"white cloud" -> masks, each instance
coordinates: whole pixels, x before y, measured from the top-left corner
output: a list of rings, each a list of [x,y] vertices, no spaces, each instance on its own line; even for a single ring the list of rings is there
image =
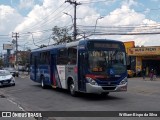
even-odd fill
[[[134,10],[129,8],[129,6],[124,5],[123,4],[121,8],[118,8],[113,11],[108,15],[106,16],[102,19],[98,21],[98,25],[101,26],[126,26],[124,25],[133,26],[139,26],[139,28],[142,24],[144,27],[144,25],[148,26],[149,25],[155,25],[158,23],[152,20],[146,19],[144,14],[135,12]],[[155,46],[160,45],[160,40],[158,40],[159,35],[126,35],[119,36],[121,35],[113,36],[107,35],[109,36],[104,36],[104,37],[112,39],[117,39],[123,41],[129,41],[134,40],[136,45],[142,45],[149,46],[153,45]],[[132,32],[140,30],[141,29],[133,29],[129,31]],[[152,28],[148,27],[148,31],[150,31],[150,29]],[[118,28],[117,31],[119,31]],[[144,30],[147,31],[147,29]]]
[[[7,33],[14,30],[16,32],[24,33],[25,32],[29,32],[40,31],[53,28],[55,25],[59,26],[63,26],[72,24],[71,19],[71,17],[64,14],[63,12],[66,12],[73,16],[73,6],[68,3],[64,3],[64,1],[54,0],[44,0],[42,5],[34,5],[33,8],[27,16],[23,18],[23,17],[18,14],[14,9],[9,7],[14,13],[10,14],[3,22],[7,22],[9,20],[11,24],[7,24],[9,29],[6,29],[6,25],[1,25],[0,29],[6,32],[3,33]],[[156,22],[152,20],[146,19],[144,14],[136,12],[135,10],[130,8],[131,5],[135,5],[137,4],[134,0],[130,0],[130,4],[129,5],[125,2],[121,7],[114,10],[109,14],[105,16],[104,17],[103,19],[99,19],[97,25],[100,26],[109,26],[136,25],[141,25],[156,24]],[[95,24],[97,19],[100,15],[101,14],[97,13],[96,9],[92,7],[80,5],[81,6],[77,6],[77,24],[80,25],[87,25],[94,26]],[[155,41],[155,43],[149,40],[157,40],[157,35],[153,35],[139,36],[128,36],[124,35],[126,36],[97,36],[98,38],[102,38],[117,39],[123,41],[131,40],[135,40],[135,43],[141,45],[153,45],[157,43]],[[50,36],[51,32],[51,31],[47,33],[43,32],[39,33],[34,33],[35,42],[39,41],[43,38],[47,38]],[[25,40],[24,42],[30,41],[30,43],[33,43],[32,38],[30,34],[25,38],[26,37],[21,38]],[[134,32],[137,29],[133,29]],[[78,18],[82,18],[83,19],[78,19]],[[58,7],[61,6],[60,8]],[[96,36],[91,36],[94,37]],[[48,43],[47,41],[46,44]]]
[[[58,1],[48,0],[44,0],[43,5],[39,6],[41,5],[35,5],[33,8],[22,23],[19,24],[15,29],[15,31],[19,31],[21,32],[29,30],[30,31],[34,31],[38,29],[38,30],[42,30],[50,28],[55,24],[55,20],[53,20],[57,17],[55,16],[60,16],[64,15],[63,12],[58,14],[59,11],[60,13],[60,10],[56,12],[56,10],[60,5],[61,4],[65,2],[60,1],[56,0]],[[56,22],[61,23],[61,20],[60,22],[58,18],[58,22],[57,20]]]
[[[49,29],[52,29],[55,25],[59,26],[60,25],[62,26],[66,24],[63,22],[61,22],[65,20],[61,19],[66,17],[62,16],[65,14],[63,12],[59,13],[65,8],[66,8],[66,4],[64,2],[56,0],[44,0],[42,5],[35,5],[33,8],[25,18],[23,22],[19,23],[15,29],[15,31],[22,33],[35,32],[37,33],[33,33],[33,38],[34,36],[35,42],[41,41],[44,36],[46,37],[44,38],[48,38],[48,37],[51,33],[51,31],[47,33],[42,33],[36,31],[41,31]],[[29,33],[28,36],[25,38],[23,38],[27,41],[33,42],[32,41],[32,37]],[[67,16],[66,19],[71,19],[68,17]],[[58,9],[60,5],[61,6],[63,6],[59,8],[61,9]],[[40,42],[39,44],[41,44]],[[37,38],[38,37],[40,38]]]
[[[35,3],[34,4],[34,0],[20,0],[20,3],[19,8],[21,9],[25,9],[32,8],[33,7]]]
[[[9,35],[5,37],[0,37],[1,45],[7,42],[12,40],[12,32],[14,32],[15,27],[20,23],[23,21],[23,17],[14,9],[9,6],[1,5],[0,6],[0,34],[3,35]],[[1,52],[3,48],[1,46],[0,48]]]
[[[108,21],[104,24],[106,25],[137,25],[141,23],[145,17],[143,14],[136,13],[133,9],[132,11],[128,6],[123,5],[122,7],[117,9],[110,13],[110,15],[106,16],[102,21],[102,22]],[[103,24],[105,23],[101,23]]]
[[[14,31],[14,29],[19,23],[23,21],[23,17],[15,10],[9,6],[0,5],[0,15],[1,13],[0,18],[0,22],[1,20],[0,24],[0,28],[1,34],[7,34],[13,31]]]

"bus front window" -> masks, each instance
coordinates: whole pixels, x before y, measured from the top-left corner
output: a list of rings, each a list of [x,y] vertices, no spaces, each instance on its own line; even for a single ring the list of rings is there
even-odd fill
[[[114,50],[116,51],[91,51],[87,52],[89,53],[88,61],[89,59],[89,71],[94,72],[101,73],[99,72],[106,73],[111,69],[113,69],[115,75],[116,74],[120,74],[124,73],[126,69],[125,64],[126,66],[125,54],[124,52],[118,51]]]

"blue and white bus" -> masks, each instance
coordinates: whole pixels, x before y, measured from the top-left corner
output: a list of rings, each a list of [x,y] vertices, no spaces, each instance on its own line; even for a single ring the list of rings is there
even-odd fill
[[[58,88],[67,89],[70,91],[71,95],[75,96],[78,92],[89,93],[102,94],[106,95],[110,92],[127,91],[127,78],[126,59],[126,55],[124,43],[119,41],[114,40],[100,39],[90,39],[88,40],[82,40],[64,44],[62,45],[55,45],[36,49],[31,51],[30,62],[30,68],[31,70],[30,75],[30,79],[36,82],[41,83],[42,89],[49,85],[54,88]]]

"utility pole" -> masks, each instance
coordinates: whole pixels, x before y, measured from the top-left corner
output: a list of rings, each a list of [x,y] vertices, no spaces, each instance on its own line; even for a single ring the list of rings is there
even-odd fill
[[[15,38],[15,42],[16,48],[15,57],[16,57],[15,61],[16,67],[18,62],[17,56],[18,50],[18,41],[17,41],[19,37],[19,33],[16,33],[12,32],[12,38]]]
[[[81,5],[81,3],[77,3],[76,1],[66,0],[65,3],[67,2],[74,5],[74,32],[73,33],[74,37],[74,41],[76,41],[77,32],[76,25],[76,9],[77,5]]]

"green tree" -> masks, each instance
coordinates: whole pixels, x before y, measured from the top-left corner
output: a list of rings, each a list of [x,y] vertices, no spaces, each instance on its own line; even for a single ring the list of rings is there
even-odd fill
[[[69,33],[70,29],[64,28],[60,28],[56,26],[52,29],[53,32],[52,33],[53,37],[51,38],[57,43],[55,44],[60,44],[67,43],[73,41],[73,39],[71,35],[69,35]]]
[[[30,54],[30,50],[26,51],[19,51],[19,56],[21,59],[19,62],[19,64],[24,65],[27,63],[29,63]]]

